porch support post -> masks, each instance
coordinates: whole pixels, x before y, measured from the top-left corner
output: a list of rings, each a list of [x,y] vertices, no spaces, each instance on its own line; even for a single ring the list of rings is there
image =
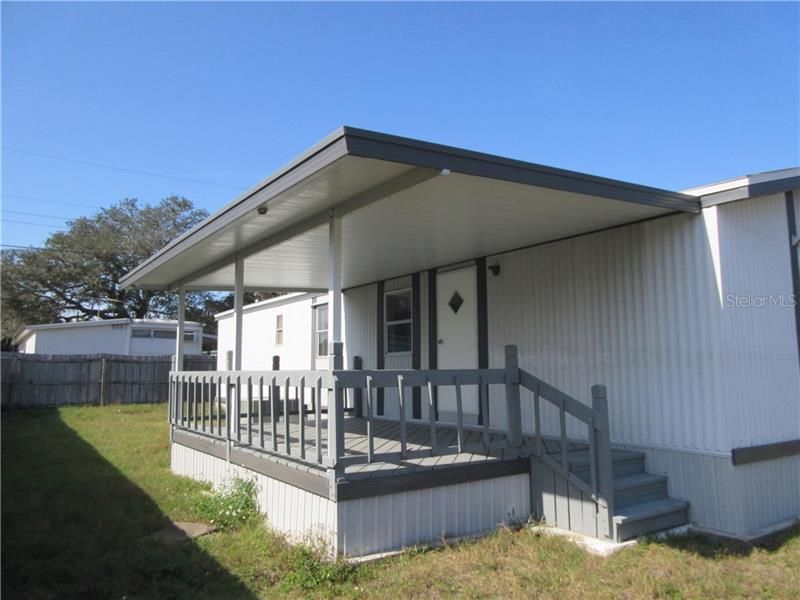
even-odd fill
[[[343,349],[341,327],[342,298],[341,279],[342,266],[341,247],[342,242],[341,217],[331,212],[329,220],[329,262],[328,285],[329,349],[329,369],[334,370],[343,370]],[[328,406],[329,454],[335,468],[344,449],[344,394],[341,387],[334,385],[333,396],[333,406]]]
[[[176,340],[176,345],[174,363],[174,370],[179,371],[183,370],[184,342],[185,316],[185,286],[181,284],[178,288],[177,325]]]
[[[329,354],[333,356],[333,344],[342,341],[341,330],[341,312],[342,303],[341,294],[342,290],[341,275],[342,269],[341,246],[342,242],[341,217],[331,214],[329,221],[329,268],[328,279],[329,289],[328,293],[329,319]]]
[[[242,343],[243,321],[244,280],[244,258],[238,258],[235,260],[234,283],[234,309],[235,331],[234,360],[234,371],[240,371],[242,367]]]

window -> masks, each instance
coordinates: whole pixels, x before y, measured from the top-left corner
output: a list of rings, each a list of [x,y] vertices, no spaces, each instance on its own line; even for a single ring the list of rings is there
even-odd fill
[[[175,330],[153,330],[153,337],[156,339],[176,339],[177,335]]]
[[[283,344],[283,315],[279,313],[276,317],[275,340],[275,345],[279,346]]]
[[[315,307],[315,331],[314,335],[315,349],[315,353],[317,357],[324,357],[328,355],[328,307],[326,303]]]
[[[412,352],[412,297],[410,289],[387,292],[384,297],[385,303],[385,330],[386,354],[407,353]]]
[[[137,329],[135,327],[132,331],[132,337],[137,338],[151,338],[151,330],[147,329]]]
[[[195,336],[194,332],[185,332],[184,335],[184,341],[188,342],[192,342],[195,340]]]

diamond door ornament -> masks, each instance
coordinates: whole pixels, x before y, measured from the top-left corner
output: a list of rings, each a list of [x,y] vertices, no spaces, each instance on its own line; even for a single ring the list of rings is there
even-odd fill
[[[453,310],[454,313],[457,313],[464,301],[463,299],[457,291],[455,291],[450,299],[448,303],[449,307]]]

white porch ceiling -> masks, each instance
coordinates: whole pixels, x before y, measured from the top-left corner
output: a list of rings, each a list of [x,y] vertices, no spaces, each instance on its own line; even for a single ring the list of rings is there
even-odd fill
[[[350,287],[509,250],[671,212],[664,209],[458,174],[449,174],[436,177],[407,190],[345,215],[342,220],[343,287]],[[323,224],[245,259],[245,288],[306,289],[327,288],[328,228]],[[221,288],[233,286],[233,266],[229,265],[189,283],[200,288]]]
[[[246,290],[310,290],[327,288],[328,241],[327,220],[331,210],[342,216],[343,287],[351,287],[380,280],[683,210],[700,210],[689,196],[435,145],[356,130],[344,129],[325,140],[295,162],[238,199],[138,267],[122,283],[149,289],[162,289],[184,284],[188,289],[231,290],[234,284],[233,262],[237,254],[244,257]],[[257,208],[267,206],[267,214],[259,215]]]

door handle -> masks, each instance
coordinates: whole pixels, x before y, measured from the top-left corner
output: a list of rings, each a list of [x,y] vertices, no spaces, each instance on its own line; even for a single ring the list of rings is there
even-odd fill
[[[441,338],[440,337],[437,341],[437,343],[441,345],[442,344],[444,343],[444,340]]]

